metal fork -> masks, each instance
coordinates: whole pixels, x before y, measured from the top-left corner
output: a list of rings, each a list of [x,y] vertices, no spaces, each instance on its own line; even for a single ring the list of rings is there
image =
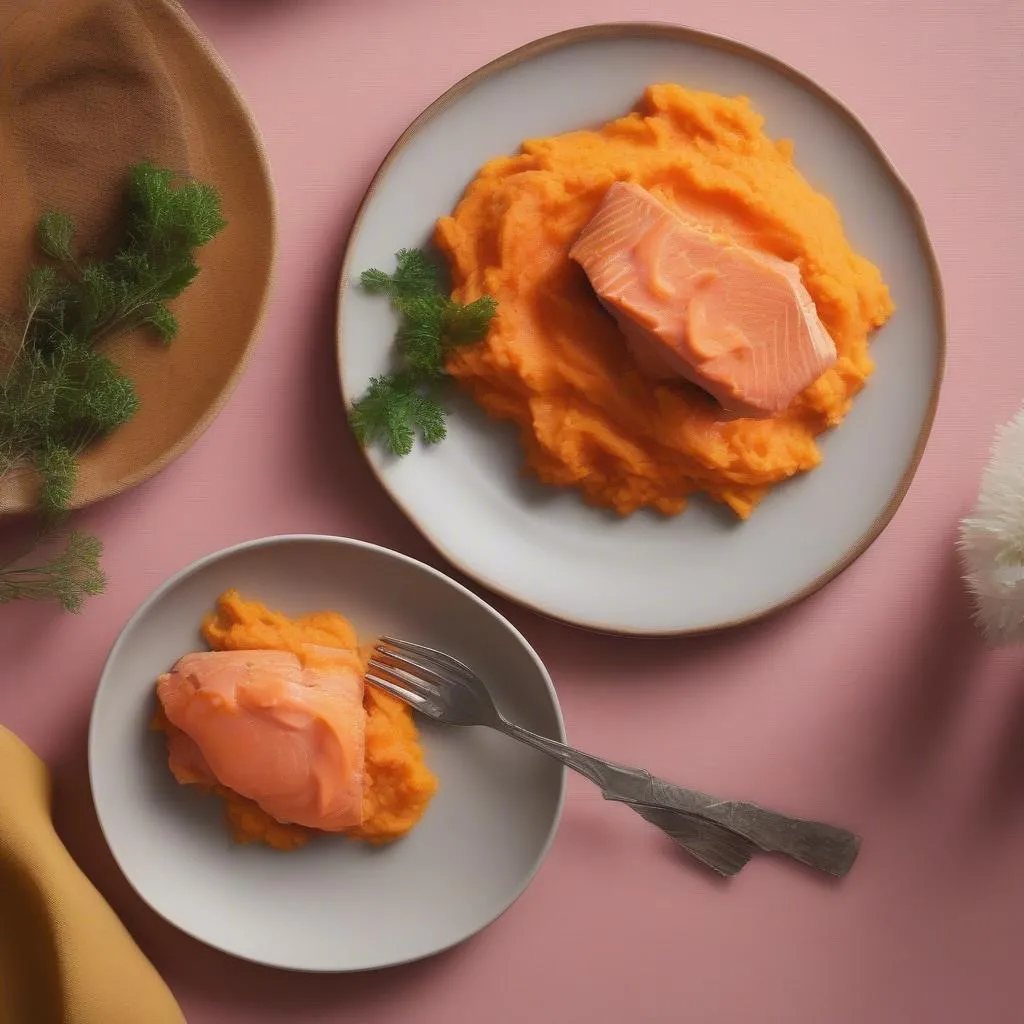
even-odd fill
[[[422,645],[382,636],[370,661],[367,681],[398,697],[428,717],[447,725],[492,727],[543,752],[598,784],[605,799],[623,802],[664,831],[697,858],[723,875],[735,874],[749,859],[755,847],[767,852],[777,852],[838,878],[848,873],[859,851],[860,838],[843,828],[775,813],[752,803],[720,800],[698,791],[683,788],[653,776],[645,770],[615,764],[534,733],[502,717],[483,682],[468,666],[447,654]]]
[[[489,725],[531,746],[578,771],[601,787],[596,758],[592,771],[587,755],[509,722],[500,715],[483,683],[464,664],[432,649],[383,638],[375,651],[379,657],[371,660],[366,680],[409,704],[428,717],[447,725]],[[748,839],[713,822],[685,813],[628,801],[614,791],[602,787],[604,798],[624,802],[645,819],[660,829],[693,857],[722,876],[729,877],[737,873],[749,862],[756,848]],[[472,685],[450,679],[435,683],[414,677],[406,670],[414,665],[408,658],[397,653],[398,645],[447,661],[475,680]],[[395,678],[383,678],[372,669],[387,673]],[[396,663],[382,664],[380,656]],[[446,697],[440,697],[442,686]],[[401,677],[406,685],[396,682]]]

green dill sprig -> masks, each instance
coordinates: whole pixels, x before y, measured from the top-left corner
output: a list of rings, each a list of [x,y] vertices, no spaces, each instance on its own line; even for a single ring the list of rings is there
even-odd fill
[[[36,245],[47,262],[30,270],[25,286],[25,313],[19,325],[0,328],[0,476],[25,466],[33,466],[41,476],[39,507],[46,528],[52,528],[66,515],[76,482],[76,459],[87,446],[133,418],[139,403],[132,381],[96,347],[114,336],[142,328],[166,345],[177,335],[178,322],[166,304],[180,295],[197,276],[196,250],[211,241],[225,225],[216,190],[192,179],[178,182],[172,172],[144,162],[130,169],[123,197],[123,238],[111,258],[99,260],[77,251],[73,220],[63,212],[49,211],[38,220]],[[97,539],[72,533],[64,561],[59,558],[35,570],[0,570],[0,601],[50,595],[68,609],[104,585],[98,566],[100,548]]]
[[[389,451],[398,456],[403,456],[411,452],[417,429],[427,444],[437,443],[445,437],[446,431],[443,408],[437,398],[410,374],[401,372],[385,376],[372,378],[365,394],[355,405],[351,413],[351,424],[359,440],[364,444],[376,439],[383,441]]]
[[[477,342],[485,336],[498,307],[494,299],[486,295],[469,304],[456,303],[441,287],[439,270],[426,253],[418,249],[403,249],[396,254],[396,270],[390,275],[378,269],[366,270],[359,280],[366,291],[387,296],[400,319],[395,341],[400,370],[390,374],[372,378],[366,393],[351,406],[350,423],[362,444],[381,443],[392,455],[403,456],[411,452],[417,433],[427,445],[441,442],[448,432],[441,388],[446,377],[445,358],[453,347]]]
[[[12,565],[0,570],[0,604],[21,600],[55,600],[68,612],[78,612],[85,598],[102,593],[106,584],[106,577],[100,565],[102,545],[98,538],[75,531],[70,534],[63,549],[38,564],[26,565]]]
[[[396,271],[390,275],[383,271],[376,269],[366,270],[361,276],[360,281],[363,288],[372,294],[383,294],[397,302],[416,299],[436,293],[440,287],[438,268],[422,249],[402,249],[396,255]]]
[[[95,345],[112,336],[147,326],[161,341],[168,342],[177,334],[177,322],[165,303],[179,296],[199,273],[194,251],[211,241],[224,225],[217,192],[209,186],[190,179],[176,186],[171,172],[146,163],[132,167],[124,195],[125,234],[121,245],[111,259],[79,261],[74,252],[74,225],[67,215],[55,211],[44,214],[38,225],[38,248],[57,265],[34,270],[29,280],[30,313],[27,339],[43,349],[62,339],[86,346]]]

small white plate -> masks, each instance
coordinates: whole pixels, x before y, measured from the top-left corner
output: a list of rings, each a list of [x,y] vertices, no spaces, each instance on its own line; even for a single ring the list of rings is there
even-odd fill
[[[435,570],[402,555],[360,541],[295,535],[246,543],[200,560],[159,588],[128,623],[110,654],[96,695],[89,735],[90,779],[100,823],[114,857],[139,896],[160,915],[195,938],[238,957],[281,968],[314,971],[351,971],[383,967],[426,957],[465,940],[497,918],[527,887],[551,843],[564,799],[564,770],[549,759],[488,729],[446,729],[419,718],[428,763],[441,785],[421,822],[407,837],[381,849],[340,837],[321,837],[295,852],[281,853],[260,845],[238,846],[229,837],[220,800],[171,778],[162,738],[147,727],[155,708],[154,680],[184,653],[205,648],[198,626],[221,592],[230,587],[291,615],[328,608],[348,616],[362,638],[387,633],[444,649],[477,669],[507,716],[545,735],[564,739],[561,715],[550,677],[524,638],[501,616],[460,585]]]
[[[481,163],[517,149],[522,140],[605,122],[632,109],[649,83],[669,81],[726,94],[747,94],[766,119],[769,135],[795,139],[797,163],[808,179],[835,199],[853,245],[881,267],[898,307],[895,316],[872,340],[877,370],[842,427],[822,437],[824,465],[776,489],[743,525],[699,499],[674,520],[641,513],[624,520],[587,507],[573,491],[550,489],[521,477],[522,452],[510,426],[489,421],[463,401],[449,421],[449,438],[400,460],[369,451],[370,464],[394,500],[449,561],[488,587],[547,615],[601,631],[651,635],[694,633],[754,619],[806,596],[848,566],[885,528],[909,485],[930,431],[944,365],[945,327],[939,274],[918,207],[884,155],[854,116],[819,87],[781,62],[740,44],[680,28],[646,25],[607,25],[575,30],[528,45],[473,74],[432,105],[399,140],[376,176],[353,228],[342,275],[338,318],[340,374],[346,405],[363,392],[371,376],[387,372],[395,325],[386,304],[357,288],[358,274],[368,267],[391,267],[396,250],[426,243],[436,217],[450,212]]]

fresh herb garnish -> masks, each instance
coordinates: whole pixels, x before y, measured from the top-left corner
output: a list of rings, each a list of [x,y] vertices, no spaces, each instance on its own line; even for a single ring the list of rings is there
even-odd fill
[[[64,213],[48,212],[39,219],[37,246],[48,262],[31,270],[26,283],[26,310],[19,325],[0,330],[0,475],[31,465],[42,477],[38,508],[48,529],[65,517],[76,481],[76,458],[88,445],[134,417],[139,405],[133,382],[95,346],[124,332],[144,328],[165,344],[179,331],[177,321],[165,303],[179,296],[199,273],[194,254],[224,227],[218,194],[210,186],[189,180],[176,185],[173,172],[144,163],[131,168],[124,196],[124,236],[113,256],[105,260],[90,259],[76,252],[73,221]],[[0,602],[18,599],[50,597],[75,611],[84,597],[101,591],[105,582],[98,561],[101,548],[97,539],[73,532],[63,553],[41,567],[0,569]]]
[[[380,443],[396,457],[410,453],[417,433],[427,445],[442,441],[447,433],[442,389],[446,378],[445,359],[452,347],[472,343],[484,338],[498,306],[493,298],[486,295],[469,304],[458,304],[441,288],[439,270],[426,253],[418,248],[398,251],[393,275],[374,268],[361,274],[360,285],[370,293],[387,295],[400,319],[395,341],[400,370],[372,379],[366,393],[351,406],[350,421],[361,444]]]
[[[99,562],[103,546],[97,537],[75,531],[70,534],[63,549],[39,564],[5,568],[0,574],[0,604],[21,600],[56,600],[66,611],[78,612],[86,596],[98,595],[105,589],[106,579]]]
[[[402,249],[396,255],[396,271],[391,275],[376,269],[367,270],[361,276],[361,286],[371,293],[384,294],[397,301],[419,298],[437,293],[440,287],[438,268],[422,249]]]
[[[421,432],[426,443],[431,444],[443,440],[445,433],[444,410],[437,398],[409,373],[397,373],[372,379],[364,396],[354,407],[350,416],[353,428],[362,442],[378,436],[391,452],[399,456],[406,455],[412,450],[416,428]]]

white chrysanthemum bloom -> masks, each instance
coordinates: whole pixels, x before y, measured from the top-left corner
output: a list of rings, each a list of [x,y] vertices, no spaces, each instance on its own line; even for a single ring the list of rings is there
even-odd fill
[[[975,617],[990,643],[998,645],[1024,641],[1024,408],[1014,420],[997,431],[989,460],[982,477],[979,497],[973,512],[961,525],[959,547],[966,575],[965,580],[974,597],[976,610]]]

